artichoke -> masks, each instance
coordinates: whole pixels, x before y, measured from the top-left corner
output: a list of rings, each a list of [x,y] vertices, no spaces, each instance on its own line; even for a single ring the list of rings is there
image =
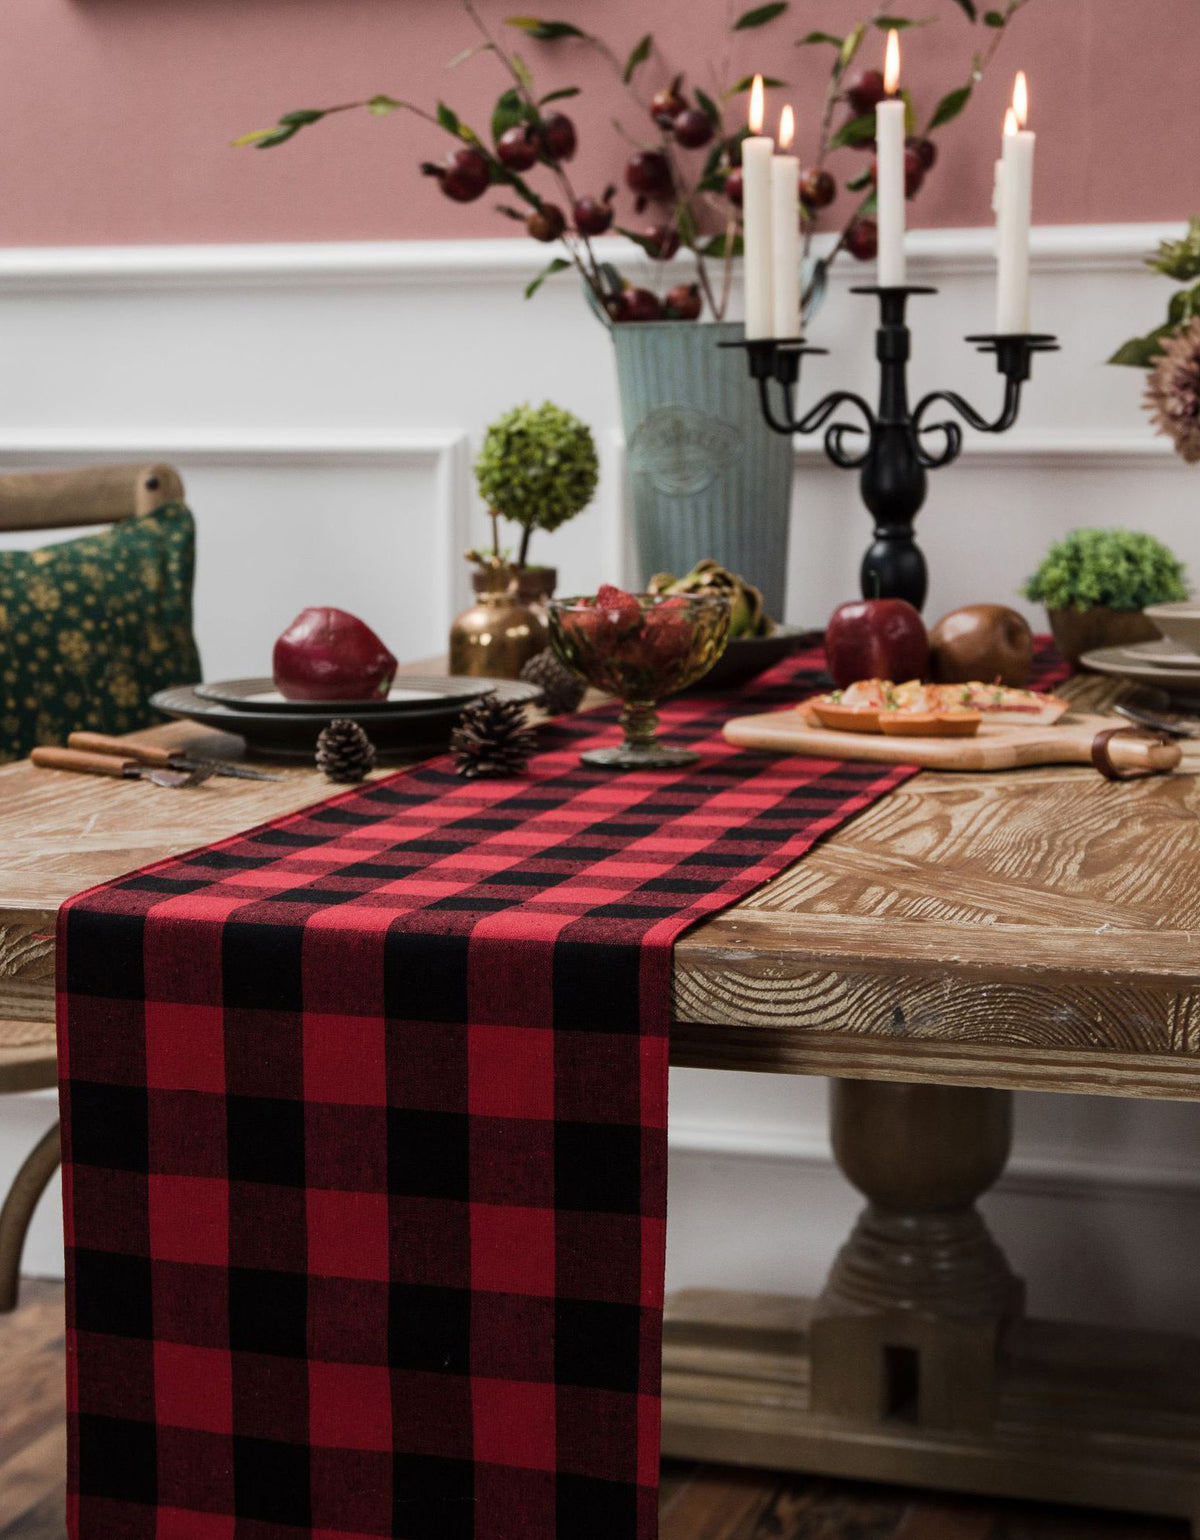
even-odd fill
[[[731,597],[731,616],[730,639],[767,636],[774,630],[774,622],[765,615],[761,591],[739,575],[732,573],[711,558],[705,558],[696,564],[690,572],[681,577],[668,573],[655,573],[648,585],[648,592],[657,595],[675,595],[725,593]]]

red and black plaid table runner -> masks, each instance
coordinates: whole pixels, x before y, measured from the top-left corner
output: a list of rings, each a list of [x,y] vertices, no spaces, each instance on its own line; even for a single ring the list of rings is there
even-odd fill
[[[579,750],[614,738],[613,710],[547,724],[527,776],[464,783],[443,757],[73,899],[60,914],[58,1006],[68,1293],[69,1532],[73,1540],[551,1540],[645,1540],[655,1535],[666,1188],[666,1100],[673,941],[690,925],[739,899],[908,776],[910,769],[751,755],[725,745],[719,727],[732,712],[786,704],[821,685],[817,651],[801,654],[738,696],[691,696],[664,708],[666,731],[702,750],[701,763],[683,772],[613,774],[579,765]]]

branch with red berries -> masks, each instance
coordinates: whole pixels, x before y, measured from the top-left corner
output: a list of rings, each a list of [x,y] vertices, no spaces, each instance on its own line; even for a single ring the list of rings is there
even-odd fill
[[[652,222],[639,229],[616,222],[616,185],[598,195],[575,192],[568,169],[577,149],[576,125],[558,104],[581,93],[569,86],[539,96],[530,64],[486,25],[472,0],[461,2],[479,37],[452,65],[484,53],[500,65],[509,81],[495,104],[486,139],[441,101],[433,112],[381,93],[365,101],[287,113],[270,129],[246,135],[234,143],[271,149],[329,115],[359,109],[378,117],[406,111],[440,128],[456,142],[442,161],[419,166],[454,202],[474,202],[495,187],[511,200],[496,204],[500,215],[523,223],[532,239],[564,248],[525,289],[530,298],[550,276],[575,267],[601,317],[612,322],[699,318],[706,304],[713,318],[722,320],[728,307],[735,259],[741,255],[741,144],[748,130],[726,126],[725,112],[752,84],[747,76],[712,95],[677,74],[645,100],[638,89],[655,49],[652,33],[642,36],[624,57],[573,23],[523,16],[507,18],[505,26],[534,41],[592,47],[608,58],[642,125],[652,124],[651,134],[613,125],[633,146],[623,173],[638,217],[650,210]],[[874,108],[884,93],[882,75],[874,69],[848,73],[870,35],[928,24],[891,15],[892,0],[884,0],[845,37],[814,31],[797,40],[797,47],[832,46],[833,55],[815,158],[802,168],[798,188],[806,277],[802,307],[811,315],[823,293],[829,266],[843,249],[863,261],[875,255],[874,163],[845,181],[846,190],[865,194],[843,225],[829,254],[814,263],[810,248],[822,214],[836,199],[839,184],[825,162],[836,151],[874,150]],[[1003,9],[978,14],[974,0],[952,0],[959,10],[995,33],[988,47],[974,55],[970,79],[941,98],[919,133],[915,108],[906,95],[910,124],[905,180],[909,198],[915,196],[937,157],[932,134],[963,111],[1011,19],[1029,0],[1007,0]],[[591,242],[614,229],[635,243],[662,270],[665,280],[654,288],[634,287],[610,263],[599,260]],[[730,30],[739,33],[767,27],[788,13],[791,0],[769,0],[739,14]],[[694,279],[666,289],[667,265],[683,249],[694,264]],[[529,179],[537,173],[551,183],[547,194]],[[788,82],[766,76],[767,88],[785,88]],[[850,114],[834,125],[840,106]]]

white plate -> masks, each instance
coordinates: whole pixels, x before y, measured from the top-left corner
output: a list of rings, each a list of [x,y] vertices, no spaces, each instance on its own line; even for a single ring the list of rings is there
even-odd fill
[[[1147,662],[1156,665],[1172,668],[1186,668],[1193,671],[1200,670],[1200,655],[1180,648],[1177,644],[1165,638],[1157,638],[1150,641],[1125,646],[1121,648],[1129,662],[1139,664]]]
[[[1108,676],[1156,685],[1165,690],[1200,691],[1200,663],[1189,668],[1174,665],[1165,666],[1145,658],[1131,658],[1131,649],[1127,647],[1108,647],[1094,650],[1083,654],[1079,662],[1083,668]]]

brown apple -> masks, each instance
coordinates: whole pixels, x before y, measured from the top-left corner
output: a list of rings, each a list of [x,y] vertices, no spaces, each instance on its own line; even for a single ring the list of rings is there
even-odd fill
[[[965,606],[946,614],[929,632],[930,668],[934,681],[944,683],[976,681],[1001,683],[1013,687],[1026,686],[1032,670],[1034,647],[1031,629],[1023,617],[1013,609],[999,604],[985,603]]]

